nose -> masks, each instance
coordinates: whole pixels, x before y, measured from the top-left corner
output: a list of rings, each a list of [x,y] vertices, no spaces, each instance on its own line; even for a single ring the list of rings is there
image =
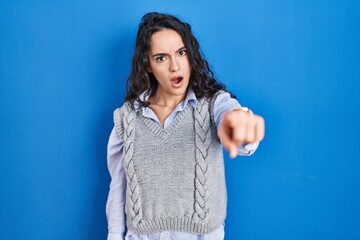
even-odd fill
[[[177,57],[172,57],[171,60],[170,67],[170,71],[172,72],[176,72],[180,70],[180,66],[176,58]]]

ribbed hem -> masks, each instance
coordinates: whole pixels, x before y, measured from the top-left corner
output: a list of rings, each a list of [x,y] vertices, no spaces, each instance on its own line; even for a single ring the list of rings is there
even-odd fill
[[[213,226],[213,224],[202,222],[194,222],[191,218],[187,217],[175,217],[173,218],[159,219],[145,220],[141,220],[135,228],[130,227],[131,230],[140,234],[148,234],[156,232],[168,231],[172,231],[187,232],[197,234],[208,234],[215,230],[222,223]]]

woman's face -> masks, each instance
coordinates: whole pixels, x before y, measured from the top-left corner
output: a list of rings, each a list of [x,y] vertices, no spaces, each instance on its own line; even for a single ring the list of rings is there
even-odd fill
[[[191,72],[191,68],[186,49],[181,37],[176,31],[169,29],[164,29],[155,33],[151,36],[150,43],[149,60],[150,66],[148,70],[150,72],[154,75],[158,82],[158,86],[156,95],[166,97],[185,97]]]

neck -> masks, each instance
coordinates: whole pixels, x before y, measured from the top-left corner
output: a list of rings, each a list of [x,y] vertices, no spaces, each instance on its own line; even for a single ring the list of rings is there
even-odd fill
[[[177,95],[159,94],[158,91],[157,91],[154,96],[150,97],[149,100],[150,104],[152,104],[169,108],[173,109],[181,102],[186,98],[186,93],[182,95]]]

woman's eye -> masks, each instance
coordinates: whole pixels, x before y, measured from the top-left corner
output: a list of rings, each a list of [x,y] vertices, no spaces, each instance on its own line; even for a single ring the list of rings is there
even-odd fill
[[[179,55],[183,56],[186,55],[186,50],[180,50],[179,53]]]
[[[167,59],[163,56],[160,56],[156,58],[157,63],[158,62],[162,62],[166,60]]]

